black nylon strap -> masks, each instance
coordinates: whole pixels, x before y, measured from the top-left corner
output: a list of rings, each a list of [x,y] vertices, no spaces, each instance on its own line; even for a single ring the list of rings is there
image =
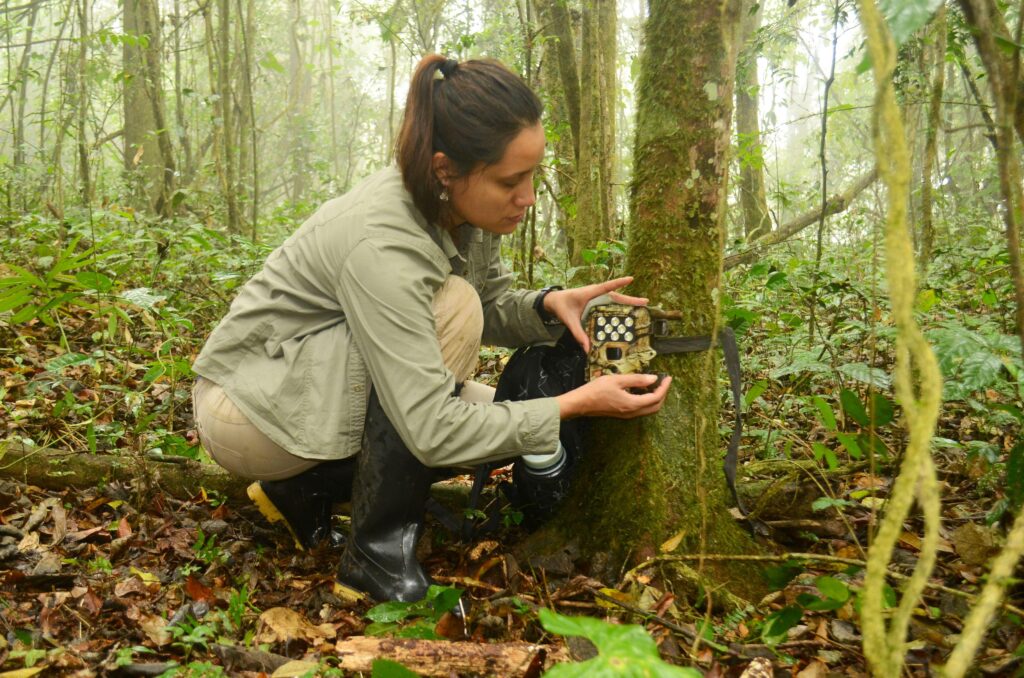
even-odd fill
[[[738,494],[736,487],[736,478],[739,447],[742,435],[742,384],[738,348],[732,328],[727,326],[721,329],[718,334],[718,342],[723,352],[723,356],[729,378],[733,398],[734,414],[734,424],[723,466],[725,476],[734,500],[741,513],[746,516],[747,512]],[[657,337],[652,340],[652,348],[660,355],[705,351],[711,348],[711,337],[706,335],[674,338]]]

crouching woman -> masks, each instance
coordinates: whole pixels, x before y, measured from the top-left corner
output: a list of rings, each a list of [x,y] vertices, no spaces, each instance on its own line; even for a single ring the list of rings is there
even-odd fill
[[[481,342],[512,347],[548,342],[566,331],[585,348],[580,318],[586,304],[603,293],[624,304],[646,301],[614,292],[630,279],[566,290],[532,291],[510,289],[511,276],[500,260],[500,236],[513,233],[534,201],[534,175],[543,157],[545,142],[539,98],[514,74],[493,60],[457,62],[434,54],[420,61],[411,83],[394,165],[374,173],[345,195],[327,202],[267,258],[262,270],[244,285],[196,360],[195,415],[201,441],[211,457],[230,472],[254,481],[248,492],[269,519],[284,521],[300,547],[311,547],[330,535],[331,504],[352,500],[351,535],[342,554],[337,576],[342,584],[377,600],[418,600],[431,582],[414,556],[430,487],[440,469],[526,458],[515,480],[533,497],[566,467],[559,424],[577,416],[638,417],[658,411],[670,382],[640,396],[630,390],[650,386],[653,376],[607,375],[556,396],[493,402],[494,389],[471,381]]]

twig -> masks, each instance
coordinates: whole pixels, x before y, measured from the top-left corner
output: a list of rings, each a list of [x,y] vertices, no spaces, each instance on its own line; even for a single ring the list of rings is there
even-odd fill
[[[840,564],[861,567],[866,567],[866,562],[862,560],[821,554],[801,553],[785,553],[775,555],[719,554],[656,556],[630,570],[630,574],[660,562],[684,562],[702,559],[706,561],[741,561],[764,562],[784,562],[788,560],[801,560]],[[972,601],[977,600],[977,595],[942,585],[929,582],[925,588],[946,593]],[[1001,606],[1008,611],[1024,617],[1024,610],[1004,601]],[[908,580],[910,576],[889,570],[887,575],[898,580]]]

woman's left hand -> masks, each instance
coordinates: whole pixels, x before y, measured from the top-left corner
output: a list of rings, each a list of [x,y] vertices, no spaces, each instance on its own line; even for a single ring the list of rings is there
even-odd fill
[[[582,326],[581,317],[588,302],[601,295],[608,294],[613,302],[637,306],[647,304],[649,299],[620,294],[615,291],[629,284],[634,279],[631,275],[606,282],[575,288],[549,292],[544,299],[544,309],[563,323],[586,353],[590,348],[589,339]]]

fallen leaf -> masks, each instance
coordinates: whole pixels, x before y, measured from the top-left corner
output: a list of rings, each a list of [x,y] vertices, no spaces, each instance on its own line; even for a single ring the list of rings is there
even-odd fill
[[[28,668],[19,669],[0,673],[0,678],[27,678],[38,674],[48,668],[45,664],[43,665],[36,666]]]
[[[131,527],[128,522],[127,515],[120,520],[118,525],[117,534],[119,538],[131,536],[133,532]]]
[[[822,662],[818,660],[812,660],[807,666],[796,674],[796,678],[825,678],[828,674],[828,667]]]
[[[201,600],[208,602],[212,602],[217,599],[212,589],[204,585],[193,576],[189,575],[186,580],[185,585],[186,591],[191,599],[198,601]]]
[[[958,528],[950,535],[955,551],[967,565],[982,565],[987,563],[996,550],[993,536],[991,531],[974,523],[968,522]]]
[[[146,592],[146,585],[140,579],[133,577],[129,577],[118,582],[114,588],[114,593],[118,598],[131,594],[143,593]]]
[[[58,545],[65,537],[67,533],[67,518],[66,511],[62,505],[58,504],[52,508],[52,517],[54,524],[50,546],[52,547]]]
[[[172,635],[167,629],[167,621],[158,615],[140,614],[139,626],[151,641],[159,647],[170,643],[172,639]]]
[[[319,663],[301,660],[291,660],[280,666],[271,674],[271,678],[295,678],[315,672],[319,667]]]
[[[291,609],[280,607],[276,607],[264,611],[260,616],[261,629],[256,636],[256,642],[265,642],[269,643],[299,640],[315,641],[321,639],[328,639],[336,637],[336,631],[332,625],[324,623],[316,627],[301,614]]]
[[[660,551],[663,553],[669,553],[675,550],[680,544],[683,539],[686,535],[686,530],[681,530],[660,545]]]
[[[134,567],[130,567],[130,574],[137,575],[142,582],[147,585],[154,584],[159,584],[159,579],[156,575],[138,569]]]
[[[23,553],[29,551],[33,551],[39,548],[40,542],[39,534],[36,532],[31,532],[23,537],[17,546],[18,550]]]

